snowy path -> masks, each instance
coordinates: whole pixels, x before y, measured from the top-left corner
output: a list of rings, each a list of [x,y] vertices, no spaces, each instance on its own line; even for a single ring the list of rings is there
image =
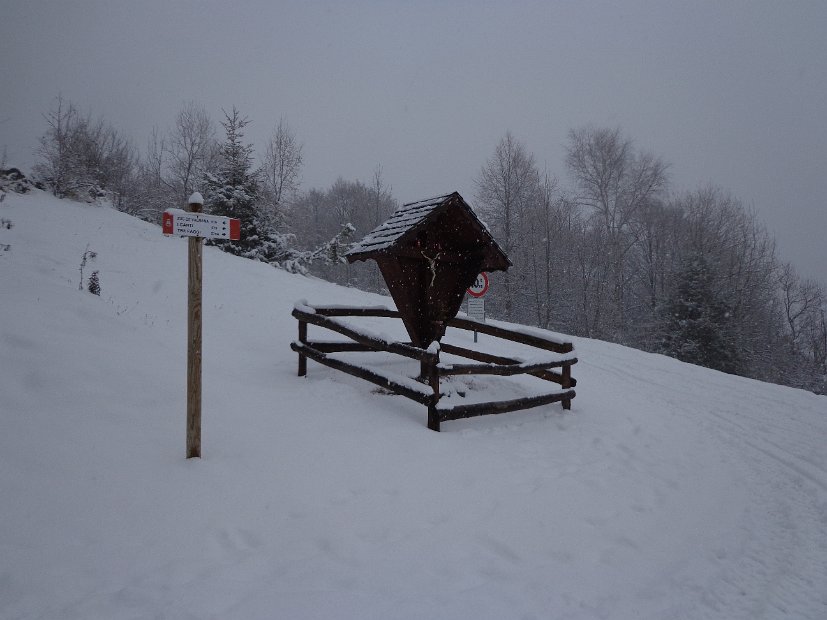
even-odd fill
[[[184,461],[185,243],[161,237],[159,229],[109,210],[60,202],[40,194],[4,202],[4,216],[13,219],[12,250],[0,260],[0,619],[45,618],[367,618],[756,619],[827,618],[827,397],[737,378],[606,343],[576,339],[578,387],[570,414],[558,406],[447,423],[439,435],[425,429],[425,408],[310,361],[306,379],[296,378],[296,356],[289,348],[297,323],[289,316],[294,303],[387,304],[386,299],[281,272],[207,250],[205,261],[204,459]],[[99,254],[102,297],[77,291],[78,260],[88,242]],[[480,380],[476,388],[504,394],[503,384]],[[448,333],[451,341],[472,347],[470,333]],[[402,329],[376,320],[370,328],[392,334]]]
[[[675,608],[673,617],[769,618],[784,617],[818,618],[827,616],[827,528],[827,459],[819,441],[827,436],[827,415],[824,399],[797,391],[688,367],[654,356],[647,357],[654,362],[642,368],[642,375],[624,370],[622,363],[611,368],[602,349],[601,372],[634,381],[637,376],[651,377],[647,396],[668,405],[670,425],[690,421],[714,447],[713,456],[718,461],[715,476],[719,481],[730,476],[713,521],[699,520],[695,527],[729,531],[727,538],[719,548],[710,548],[706,577],[683,586],[696,593],[692,602]],[[728,513],[733,517],[728,523],[718,518]],[[812,608],[802,607],[802,601],[811,601]],[[589,348],[585,341],[578,347]],[[593,359],[587,352],[583,358]]]

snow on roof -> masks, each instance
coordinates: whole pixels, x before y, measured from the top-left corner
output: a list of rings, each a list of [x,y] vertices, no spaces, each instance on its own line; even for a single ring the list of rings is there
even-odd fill
[[[349,250],[345,255],[352,255],[381,250],[390,246],[409,230],[416,226],[425,219],[436,209],[446,202],[453,194],[449,194],[405,204],[394,212],[389,219],[369,233]]]

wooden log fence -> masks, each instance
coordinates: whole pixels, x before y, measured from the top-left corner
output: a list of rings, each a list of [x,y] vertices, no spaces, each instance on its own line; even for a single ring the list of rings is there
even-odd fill
[[[428,428],[439,432],[441,422],[531,408],[561,401],[563,409],[568,410],[575,395],[576,380],[571,376],[571,366],[577,362],[572,343],[458,317],[449,322],[447,326],[483,333],[502,339],[541,349],[546,354],[525,361],[478,351],[446,343],[424,349],[408,343],[390,341],[380,336],[348,326],[338,317],[370,317],[401,318],[398,312],[382,307],[314,307],[300,302],[291,313],[298,321],[298,339],[290,345],[298,355],[298,376],[305,376],[307,372],[307,359],[360,378],[428,407]],[[508,400],[455,405],[441,404],[440,377],[473,374],[507,376],[526,374],[558,384],[560,388],[543,394]],[[360,366],[330,355],[336,353],[383,351],[420,361],[421,374],[415,379],[390,375],[376,369]],[[309,323],[348,337],[350,341],[309,341],[308,336]],[[480,362],[476,364],[440,363],[440,352]]]

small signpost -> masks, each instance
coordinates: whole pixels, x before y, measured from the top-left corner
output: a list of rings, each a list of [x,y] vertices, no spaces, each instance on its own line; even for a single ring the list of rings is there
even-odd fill
[[[162,226],[164,234],[189,237],[188,252],[188,339],[187,386],[186,458],[201,457],[201,388],[202,334],[202,241],[206,238],[219,238],[235,240],[240,239],[240,223],[238,219],[202,214],[203,198],[200,193],[194,192],[188,201],[190,212],[179,209],[167,209],[163,215]]]
[[[481,322],[485,322],[485,305],[483,297],[487,292],[489,288],[489,280],[486,273],[482,272],[477,277],[474,283],[467,290],[468,295],[471,297],[468,301],[467,308],[467,313],[470,318]],[[478,337],[478,332],[474,329],[474,341],[476,344]]]

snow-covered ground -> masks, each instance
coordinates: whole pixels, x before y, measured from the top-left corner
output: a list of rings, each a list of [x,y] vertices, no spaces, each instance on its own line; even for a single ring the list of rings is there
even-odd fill
[[[0,234],[11,250],[0,255],[0,618],[199,618],[411,618],[539,618],[686,619],[827,618],[827,397],[726,375],[603,342],[577,339],[577,396],[569,413],[559,405],[444,424],[442,434],[426,430],[426,408],[309,361],[307,378],[297,378],[292,307],[299,298],[315,304],[390,304],[391,300],[273,269],[206,248],[204,271],[204,382],[203,459],[185,460],[186,240],[163,237],[159,228],[103,207],[75,204],[39,193],[8,196],[0,211],[15,227]],[[80,260],[88,245],[98,256],[84,271],[100,270],[101,297],[78,291]],[[401,325],[377,322],[368,328],[402,336]],[[482,335],[480,345],[508,354],[510,348]],[[499,392],[484,376],[475,380],[476,390]],[[450,342],[469,341],[469,333],[450,332]]]

